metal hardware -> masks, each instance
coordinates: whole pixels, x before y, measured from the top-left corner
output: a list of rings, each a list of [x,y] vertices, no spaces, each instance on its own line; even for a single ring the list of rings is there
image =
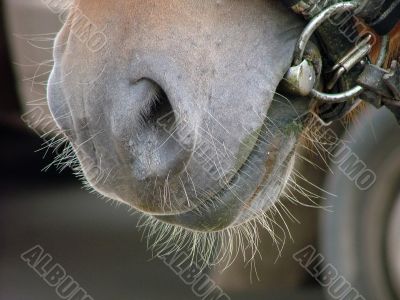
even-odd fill
[[[309,41],[312,36],[319,27],[326,21],[335,14],[353,11],[358,7],[358,2],[354,1],[350,2],[339,3],[331,6],[326,9],[319,14],[310,21],[304,30],[299,39],[296,45],[294,55],[294,65],[299,65],[302,61],[304,56],[304,52]]]
[[[302,96],[308,96],[314,87],[316,82],[316,73],[313,66],[310,62],[305,59],[302,63],[289,69],[289,70],[285,76],[285,79],[283,83],[287,92]]]
[[[303,96],[310,96],[322,102],[335,103],[340,103],[355,99],[364,92],[364,88],[359,85],[354,87],[347,91],[332,94],[319,91],[313,86],[310,91],[310,85],[316,77],[310,74],[311,68],[306,62],[304,55],[307,45],[315,31],[326,21],[335,14],[347,12],[356,10],[359,6],[359,1],[351,1],[332,5],[313,18],[306,27],[297,42],[294,53],[293,65],[286,74],[285,80],[293,84],[289,91]],[[332,89],[342,75],[349,71],[356,65],[361,62],[369,53],[372,47],[370,43],[372,36],[368,34],[359,44],[355,46],[341,59],[337,63],[331,71],[336,71],[332,79],[328,84],[327,89]],[[381,49],[378,61],[379,65],[383,64],[387,52],[389,39],[385,36],[382,41]]]
[[[391,103],[392,105],[399,106],[400,108],[400,66],[398,62],[394,60],[391,65],[390,71],[386,74],[383,76],[383,80],[388,88],[389,88],[393,96],[392,98],[394,99]]]
[[[399,22],[400,0],[397,6],[391,5],[382,15],[382,8],[386,8],[393,0],[350,0],[338,3],[341,0],[281,0],[295,13],[301,15],[309,22],[297,42],[295,47],[293,63],[280,85],[283,93],[287,92],[297,95],[307,96],[313,100],[311,103],[312,107],[324,121],[333,121],[341,118],[349,112],[363,100],[372,104],[378,108],[385,104],[392,111],[400,122],[400,68],[398,64],[392,66],[392,70],[385,70],[381,68],[386,61],[389,50],[389,36],[385,35]],[[336,24],[338,22],[327,22],[330,18],[337,14],[344,17],[343,21],[355,26],[354,16],[360,17],[367,24],[373,27],[382,37],[379,56],[376,63],[372,64],[368,56],[372,48],[371,41],[373,35],[361,36],[362,41],[355,45]],[[325,51],[324,63],[338,62],[327,72],[322,72],[322,57],[317,63],[306,55],[310,40],[314,33],[318,33],[317,37]],[[332,76],[324,84],[320,77],[322,73]],[[328,93],[334,89],[341,92],[337,93]],[[315,77],[315,85],[311,86]],[[374,26],[378,20],[380,24]]]
[[[372,48],[372,46],[370,43],[373,35],[369,34],[358,44],[355,46],[332,68],[332,72],[336,73],[326,87],[328,90],[332,90],[342,76],[349,71],[356,65],[362,61],[370,52]]]
[[[386,70],[372,65],[366,66],[363,72],[358,79],[358,83],[364,87],[365,91],[362,95],[363,100],[372,104],[379,109],[382,105],[386,105],[394,114],[400,123],[400,66],[397,61],[393,61],[390,70]]]
[[[308,96],[313,88],[319,85],[320,77],[322,70],[322,59],[321,54],[318,47],[312,42],[307,44],[302,63],[289,69],[284,78],[280,84],[279,89],[286,93],[299,96]]]
[[[340,3],[333,5],[327,8],[314,18],[308,24],[301,35],[296,45],[294,55],[294,61],[292,69],[299,65],[303,62],[304,54],[307,45],[311,37],[319,27],[327,20],[332,16],[338,13],[353,11],[358,7],[358,2],[350,2]],[[342,93],[336,94],[329,94],[318,91],[314,88],[311,90],[309,95],[321,101],[334,103],[338,103],[347,101],[358,96],[363,92],[363,87],[357,86],[352,89],[348,91]],[[289,70],[289,74],[292,72]]]
[[[364,90],[363,87],[359,86],[355,86],[355,87],[348,91],[332,94],[321,92],[315,89],[313,89],[309,95],[316,99],[324,102],[335,103],[339,103],[348,101],[361,95]]]

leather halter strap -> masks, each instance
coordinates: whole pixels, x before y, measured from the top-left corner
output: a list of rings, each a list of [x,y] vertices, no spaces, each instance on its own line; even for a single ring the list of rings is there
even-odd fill
[[[368,23],[380,36],[385,35],[389,33],[396,25],[399,21],[400,15],[400,0],[386,0],[379,11],[375,18],[371,19]]]

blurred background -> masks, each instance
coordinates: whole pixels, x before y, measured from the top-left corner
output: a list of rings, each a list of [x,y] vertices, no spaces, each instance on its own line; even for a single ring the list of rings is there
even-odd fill
[[[38,244],[58,263],[95,299],[155,299],[213,299],[198,296],[167,266],[157,258],[153,258],[137,226],[138,217],[126,207],[118,207],[85,191],[69,169],[59,172],[55,166],[43,171],[54,159],[56,154],[45,150],[40,135],[50,130],[51,124],[36,123],[38,117],[48,114],[45,92],[47,78],[52,64],[52,41],[61,24],[59,18],[40,0],[0,0],[0,85],[1,89],[0,120],[0,300],[59,299],[54,288],[49,285],[19,256]],[[206,271],[215,283],[233,299],[301,299],[363,299],[400,300],[400,129],[390,114],[384,110],[378,111],[366,109],[350,125],[338,125],[333,128],[360,161],[376,175],[376,181],[367,189],[360,189],[342,165],[332,163],[328,169],[320,156],[309,152],[303,154],[310,163],[299,164],[298,169],[311,183],[304,182],[305,187],[321,197],[319,204],[330,209],[314,208],[286,203],[298,222],[287,220],[292,236],[283,249],[281,257],[266,232],[262,233],[260,251],[263,259],[256,262],[259,281],[253,271],[240,260],[222,274],[218,268]],[[347,284],[327,285],[325,291],[315,278],[325,265],[314,262],[315,273],[309,273],[292,256],[308,246],[313,247],[325,263],[333,266],[338,278],[343,275]],[[309,203],[302,195],[296,195],[300,202]]]

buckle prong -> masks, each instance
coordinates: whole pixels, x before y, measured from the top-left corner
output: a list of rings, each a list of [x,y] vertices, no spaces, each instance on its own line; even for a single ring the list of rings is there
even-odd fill
[[[332,72],[336,71],[332,79],[328,83],[326,88],[329,90],[333,89],[334,87],[342,76],[343,75],[351,70],[355,66],[363,60],[370,52],[373,46],[369,43],[372,38],[372,34],[368,34],[360,43],[356,45],[333,67]]]

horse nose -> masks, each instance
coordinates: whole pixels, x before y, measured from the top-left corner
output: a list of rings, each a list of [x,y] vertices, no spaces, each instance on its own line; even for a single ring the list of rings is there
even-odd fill
[[[194,136],[193,132],[188,125],[190,123],[184,121],[179,114],[179,103],[174,103],[174,105],[164,89],[154,81],[146,78],[140,80],[134,84],[132,88],[136,104],[136,119],[132,121],[135,125],[133,129],[133,134],[126,138],[124,147],[127,152],[132,173],[135,178],[140,181],[153,178],[167,178],[182,171],[192,152]],[[117,122],[127,122],[123,119],[115,120]],[[129,125],[128,121],[125,125]]]

